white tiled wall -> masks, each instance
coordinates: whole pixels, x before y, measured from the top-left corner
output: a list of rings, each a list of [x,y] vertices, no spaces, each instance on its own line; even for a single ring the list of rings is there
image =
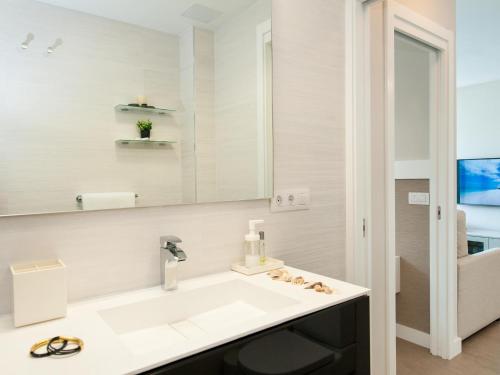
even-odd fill
[[[197,202],[213,202],[218,200],[216,193],[216,150],[215,137],[216,132],[214,112],[214,31],[195,28],[195,95],[196,117],[196,141],[197,181],[196,185],[197,195]]]
[[[259,169],[264,169],[264,165],[259,166],[257,128],[258,124],[257,115],[257,55],[256,46],[258,25],[271,19],[271,0],[259,0],[212,31],[195,28],[195,53],[196,133],[197,169],[197,202],[226,201],[248,199],[260,196],[257,187]]]
[[[218,198],[223,200],[246,199],[258,196],[257,182],[258,178],[258,146],[257,127],[258,123],[257,114],[257,32],[257,26],[263,22],[269,20],[271,12],[269,1],[261,0],[256,2],[243,12],[222,25],[215,32],[214,54],[215,64],[214,74],[216,142],[217,148],[216,156],[217,192]]]
[[[258,25],[271,19],[271,0],[259,0],[222,24],[213,31],[195,28],[195,68],[197,175],[197,202],[203,202],[240,200],[258,197],[258,146],[257,127],[258,123],[257,114],[257,31]]]
[[[146,206],[182,202],[181,143],[167,147],[135,146],[116,146],[115,139],[138,138],[137,120],[150,118],[153,122],[152,136],[158,139],[181,140],[181,130],[193,124],[185,123],[184,103],[180,99],[180,75],[179,36],[172,35],[28,0],[2,2],[0,6],[1,37],[0,42],[2,83],[0,87],[0,137],[3,143],[0,170],[5,178],[0,186],[0,195],[9,198],[0,202],[0,214],[67,211],[77,209],[75,198],[78,194],[89,192],[133,191],[141,195],[137,204]],[[115,112],[114,105],[135,102],[137,96],[145,94],[152,105],[178,109],[175,114],[167,116]],[[19,47],[29,31],[36,36],[28,49],[23,50]],[[63,43],[51,56],[45,52],[56,38],[62,38]]]
[[[345,248],[344,93],[344,0],[273,0],[273,40],[275,69],[274,82],[275,188],[280,189],[307,185],[311,188],[312,206],[310,211],[269,214],[268,201],[258,201],[82,213],[4,218],[0,218],[0,312],[10,311],[8,264],[12,262],[58,256],[67,263],[69,270],[69,293],[72,300],[153,285],[159,282],[158,257],[159,235],[176,234],[184,240],[183,247],[189,256],[188,261],[181,265],[180,274],[182,278],[228,269],[230,261],[238,258],[241,252],[241,241],[247,229],[247,219],[264,218],[268,242],[268,249],[291,265],[340,278],[344,277]]]
[[[181,121],[182,125],[181,130],[182,190],[183,198],[183,202],[196,202],[196,167],[195,144],[195,114],[194,99],[195,95],[194,88],[194,31],[192,27],[180,35],[179,44],[180,66],[180,95],[182,106],[182,113],[183,117]]]

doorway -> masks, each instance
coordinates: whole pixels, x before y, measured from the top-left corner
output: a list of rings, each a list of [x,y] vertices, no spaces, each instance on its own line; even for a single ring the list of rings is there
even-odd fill
[[[389,274],[395,271],[396,229],[395,185],[393,179],[396,173],[395,164],[398,155],[395,142],[397,133],[396,123],[398,115],[396,89],[396,42],[403,40],[415,51],[419,50],[423,57],[427,73],[426,79],[428,111],[422,110],[428,123],[429,132],[420,132],[421,138],[427,138],[429,147],[428,152],[430,162],[428,166],[429,178],[429,323],[429,348],[431,353],[446,359],[455,357],[461,351],[461,341],[457,336],[457,303],[456,292],[457,288],[456,205],[456,180],[455,115],[454,42],[452,33],[431,21],[396,3],[388,1],[385,8],[385,61],[386,87],[385,92],[386,116],[385,127],[387,135],[385,148],[387,152],[386,166],[388,180],[386,191],[388,202],[387,226],[388,246],[386,250]],[[387,293],[395,292],[392,283],[396,281],[391,276],[387,286]],[[407,170],[418,171],[418,166],[413,166]],[[413,134],[412,139],[415,144],[418,137]],[[392,294],[389,298],[392,310]],[[425,94],[422,103],[426,102]]]
[[[411,172],[409,180],[428,180],[427,186],[409,187],[403,195],[407,203],[408,193],[429,193],[424,197],[417,195],[415,200],[429,202],[422,217],[428,221],[428,266],[421,268],[429,271],[428,285],[428,312],[427,327],[418,327],[429,332],[420,337],[434,355],[449,359],[461,352],[461,340],[457,337],[456,266],[455,120],[454,37],[451,32],[392,0],[361,1],[352,2],[352,55],[348,56],[354,68],[351,85],[353,101],[347,107],[352,109],[353,129],[350,159],[355,172],[350,180],[355,192],[352,196],[352,218],[348,212],[348,223],[352,223],[352,233],[348,232],[348,272],[352,281],[366,285],[371,289],[372,367],[374,374],[396,375],[396,283],[396,193],[397,189],[395,177],[402,170]],[[397,160],[396,140],[397,135],[396,120],[396,44],[400,38],[417,50],[428,55],[428,87],[428,135],[420,129],[418,136],[427,141],[427,159],[415,156],[406,156],[407,160]],[[405,151],[415,152],[419,150],[413,142]],[[419,170],[424,173],[424,178],[413,177]],[[357,274],[365,275],[367,280],[358,279]],[[415,133],[409,139],[415,141]]]

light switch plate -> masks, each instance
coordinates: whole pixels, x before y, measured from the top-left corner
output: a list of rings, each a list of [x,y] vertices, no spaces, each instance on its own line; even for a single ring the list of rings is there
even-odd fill
[[[430,195],[429,193],[415,192],[410,192],[408,196],[408,203],[411,205],[429,205],[430,203]]]
[[[307,188],[299,188],[295,189],[291,189],[276,191],[274,196],[271,200],[270,204],[270,208],[271,212],[293,211],[300,210],[308,210],[310,207],[310,190]]]

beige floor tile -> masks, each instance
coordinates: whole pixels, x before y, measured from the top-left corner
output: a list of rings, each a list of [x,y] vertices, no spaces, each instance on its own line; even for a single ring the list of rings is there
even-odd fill
[[[471,374],[478,375],[500,375],[500,322],[496,322],[477,333],[463,342],[462,353],[451,361],[444,360],[431,355],[428,350],[398,338],[397,342],[397,375],[467,375]]]

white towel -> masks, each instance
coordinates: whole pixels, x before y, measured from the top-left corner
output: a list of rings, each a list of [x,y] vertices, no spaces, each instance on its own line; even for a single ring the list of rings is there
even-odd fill
[[[136,201],[135,192],[110,192],[108,193],[87,193],[81,194],[82,202],[82,206],[83,210],[93,210],[110,209],[135,207]]]

